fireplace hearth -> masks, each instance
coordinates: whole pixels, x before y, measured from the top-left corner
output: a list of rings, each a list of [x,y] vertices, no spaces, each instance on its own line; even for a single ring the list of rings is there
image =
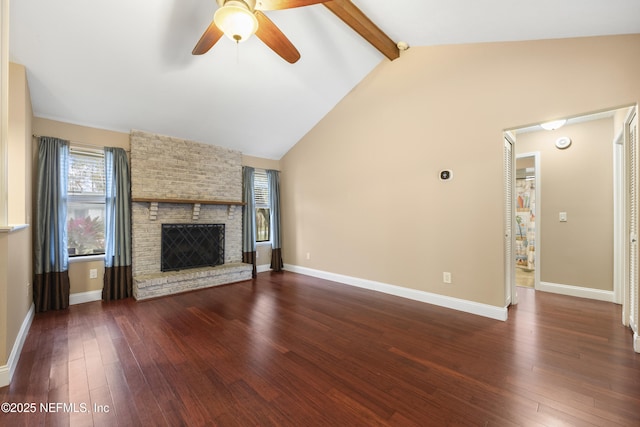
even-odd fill
[[[202,267],[211,267],[224,264],[225,256],[224,252],[225,242],[225,224],[162,224],[161,249],[161,271],[166,272]]]

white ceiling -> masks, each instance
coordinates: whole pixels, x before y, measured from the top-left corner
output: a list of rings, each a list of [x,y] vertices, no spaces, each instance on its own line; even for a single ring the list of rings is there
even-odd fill
[[[266,12],[298,49],[303,57],[294,65],[287,63],[254,37],[238,46],[224,37],[204,56],[192,56],[191,51],[211,20],[218,4],[213,0],[13,0],[10,5],[10,61],[26,65],[35,116],[88,126],[125,132],[137,129],[233,148],[249,155],[279,159],[294,145],[381,61],[388,60],[322,5]],[[355,4],[395,41],[404,41],[413,46],[640,33],[640,0],[354,0]]]

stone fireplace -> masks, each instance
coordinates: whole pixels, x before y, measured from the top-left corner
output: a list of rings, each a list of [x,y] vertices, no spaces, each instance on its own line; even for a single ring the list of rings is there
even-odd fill
[[[132,230],[132,251],[133,259],[134,297],[139,300],[251,279],[252,265],[242,264],[242,156],[240,152],[206,144],[138,131],[131,131]],[[163,225],[218,224],[224,227],[224,243],[222,249],[224,264],[174,269],[162,272],[162,239]]]

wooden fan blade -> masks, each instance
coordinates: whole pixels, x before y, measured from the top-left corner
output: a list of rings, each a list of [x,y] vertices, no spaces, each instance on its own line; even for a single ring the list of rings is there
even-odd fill
[[[224,33],[217,27],[213,21],[211,23],[202,35],[200,39],[194,48],[192,52],[193,55],[200,55],[205,53],[209,51],[214,44],[221,38]]]
[[[296,63],[300,58],[300,54],[293,44],[289,40],[281,31],[266,15],[259,11],[255,11],[255,15],[258,20],[258,29],[255,35],[261,40],[277,54],[290,63]]]
[[[399,58],[400,53],[396,43],[392,40],[381,30],[358,8],[349,0],[330,0],[322,3],[350,27],[364,38],[389,59],[392,60]]]
[[[326,0],[257,0],[255,10],[279,10],[293,8],[302,7],[325,2]]]

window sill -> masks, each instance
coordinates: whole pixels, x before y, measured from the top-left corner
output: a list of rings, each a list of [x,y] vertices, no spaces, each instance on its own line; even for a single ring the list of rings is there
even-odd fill
[[[10,233],[30,227],[29,226],[29,224],[11,224],[13,225],[1,226],[0,227],[0,233]]]
[[[272,242],[268,241],[270,242],[256,242],[256,246],[271,246],[272,244]]]
[[[104,261],[106,255],[102,254],[98,254],[96,255],[79,256],[73,257],[69,257],[69,264],[72,264],[85,262]]]

